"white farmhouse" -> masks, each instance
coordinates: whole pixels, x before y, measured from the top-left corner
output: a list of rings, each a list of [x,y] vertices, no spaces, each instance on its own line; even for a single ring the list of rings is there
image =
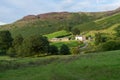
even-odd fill
[[[84,41],[87,39],[83,36],[77,36],[76,35],[75,40]]]

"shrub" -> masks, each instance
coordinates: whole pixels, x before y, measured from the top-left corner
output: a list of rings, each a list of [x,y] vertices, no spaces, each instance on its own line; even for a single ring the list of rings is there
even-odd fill
[[[74,47],[76,48],[72,48],[71,52],[73,53],[71,54],[79,54],[80,52],[80,48],[78,47]]]

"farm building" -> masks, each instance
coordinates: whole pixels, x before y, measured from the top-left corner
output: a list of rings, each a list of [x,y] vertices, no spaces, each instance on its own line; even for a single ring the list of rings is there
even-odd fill
[[[53,38],[49,40],[52,42],[63,41],[69,41],[69,38],[65,37],[63,38]]]
[[[84,41],[86,40],[86,37],[82,36],[77,36],[76,35],[75,40]]]

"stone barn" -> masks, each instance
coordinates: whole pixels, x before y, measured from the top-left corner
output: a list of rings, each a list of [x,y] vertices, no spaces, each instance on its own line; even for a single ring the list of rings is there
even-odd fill
[[[53,38],[49,40],[52,42],[63,41],[69,41],[69,38],[65,37],[63,38]]]

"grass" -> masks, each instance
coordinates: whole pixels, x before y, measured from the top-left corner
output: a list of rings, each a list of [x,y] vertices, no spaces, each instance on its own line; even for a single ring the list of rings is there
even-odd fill
[[[114,25],[113,25],[110,27],[106,29],[100,30],[92,30],[86,33],[85,35],[88,36],[89,35],[94,36],[96,32],[97,33],[100,32],[101,33],[108,34],[108,36],[114,37],[116,33],[115,29],[118,28],[118,27],[120,24],[116,24]]]
[[[59,48],[64,44],[71,48],[72,47],[77,47],[83,45],[83,43],[78,41],[73,41],[75,40],[71,41],[61,42],[52,42],[51,45],[54,45],[58,47]]]
[[[117,29],[118,28],[120,24],[119,23],[120,13],[110,16],[100,19],[96,20],[97,21],[91,22],[80,26],[84,27],[82,28],[89,27],[90,28],[89,31],[87,31],[85,35],[88,36],[90,35],[94,37],[95,33],[99,33],[98,32],[106,34],[107,36],[112,38],[115,37],[116,33],[115,29]],[[98,26],[98,30],[97,28]],[[102,29],[99,29],[100,28]]]
[[[6,56],[0,56],[0,60],[12,60],[10,57]]]
[[[117,24],[119,24],[120,20],[119,22],[120,14],[120,13],[116,14],[115,14],[111,16],[105,17],[104,18],[93,21],[82,24],[75,26],[76,27],[80,29],[81,31],[81,32],[95,30],[100,30],[109,28]]]
[[[28,66],[30,67],[23,68],[12,70],[8,70],[1,73],[0,74],[0,80],[120,80],[120,76],[119,78],[120,72],[120,51],[112,51],[108,52],[96,53],[83,55],[73,56],[59,56],[59,59],[54,60],[52,63],[43,65],[39,65],[32,67]],[[48,59],[47,57],[43,59]],[[54,56],[54,58],[56,57],[58,56]],[[31,59],[30,57],[29,59]]]
[[[57,37],[70,35],[70,32],[68,32],[64,30],[56,32],[49,34],[48,34],[44,36],[48,37],[48,39],[55,38]]]

